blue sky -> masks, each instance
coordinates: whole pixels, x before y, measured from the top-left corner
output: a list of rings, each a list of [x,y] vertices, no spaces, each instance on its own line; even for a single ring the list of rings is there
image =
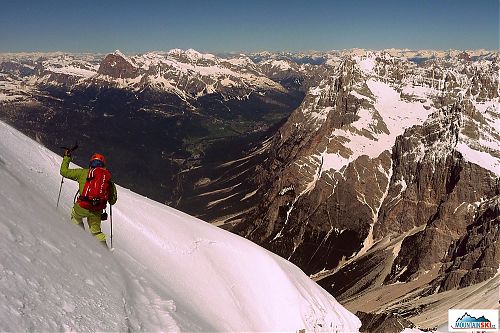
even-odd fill
[[[314,1],[260,1],[216,0],[152,1],[72,0],[22,1],[2,0],[0,19],[0,52],[35,51],[108,52],[117,49],[130,53],[177,48],[190,48],[210,52],[228,52],[268,50],[287,51],[344,49],[357,47],[370,49],[397,48],[424,49],[498,49],[499,37],[499,0],[437,0],[403,1],[374,0]]]

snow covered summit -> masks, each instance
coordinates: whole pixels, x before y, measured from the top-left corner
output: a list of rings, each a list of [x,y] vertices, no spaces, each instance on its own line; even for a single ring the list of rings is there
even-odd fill
[[[0,265],[0,331],[125,331],[296,331],[304,328],[308,330],[352,332],[359,329],[361,322],[294,265],[246,240],[192,217],[143,197],[123,188],[118,188],[119,200],[113,211],[113,253],[108,253],[90,236],[69,222],[69,211],[77,185],[69,180],[64,182],[59,211],[55,207],[60,178],[58,171],[61,158],[4,123],[0,124],[0,247],[2,258]],[[109,234],[109,222],[103,222],[104,233]]]

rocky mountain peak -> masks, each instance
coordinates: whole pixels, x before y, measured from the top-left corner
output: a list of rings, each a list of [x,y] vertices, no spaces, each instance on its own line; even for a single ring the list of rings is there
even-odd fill
[[[116,56],[118,56],[130,62],[131,62],[129,58],[123,53],[119,50],[117,50],[119,49],[115,50],[112,54]]]
[[[496,234],[496,229],[472,226],[479,223],[477,216],[490,216],[494,209],[482,214],[481,204],[499,193],[500,153],[498,130],[494,129],[500,118],[495,89],[497,85],[496,66],[491,60],[465,61],[455,54],[450,58],[443,56],[421,64],[383,52],[357,52],[341,54],[327,66],[320,82],[308,89],[302,104],[288,119],[271,141],[268,159],[259,171],[257,186],[262,190],[262,200],[246,220],[234,227],[235,231],[259,243],[297,264],[335,295],[348,299],[367,289],[418,280],[430,272],[435,275],[432,282],[424,283],[420,292],[426,294],[474,284],[491,278],[498,269],[496,246],[478,246],[482,242],[496,242],[486,234],[487,229]],[[479,247],[474,256],[465,259],[462,247]],[[479,268],[470,274],[462,274],[463,267]],[[475,239],[463,238],[471,232],[477,232]],[[449,255],[450,251],[457,253],[455,257]]]
[[[124,55],[118,50],[113,53],[107,55],[102,61],[97,72],[98,74],[105,75],[109,76],[113,78],[122,78],[122,79],[135,77],[137,74],[137,69],[129,58]]]
[[[181,50],[183,49],[175,49],[168,51],[167,56],[180,62],[194,64],[202,66],[208,66],[215,65],[219,63],[219,59],[215,55],[207,53],[202,53],[197,51],[193,49]]]

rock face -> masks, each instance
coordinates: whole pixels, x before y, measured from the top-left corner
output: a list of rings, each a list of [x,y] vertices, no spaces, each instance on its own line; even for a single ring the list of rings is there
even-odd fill
[[[4,74],[5,75],[10,75],[22,77],[29,76],[34,74],[34,62],[30,61],[26,63],[21,63],[13,61],[6,61],[0,63],[0,73]]]
[[[498,62],[486,60],[474,61],[459,54],[447,60],[439,59],[417,64],[382,53],[357,56],[346,56],[328,72],[318,86],[309,89],[302,104],[288,119],[271,141],[268,160],[257,170],[256,182],[262,200],[249,216],[231,229],[295,263],[337,297],[345,299],[372,287],[414,281],[431,271],[437,273],[415,297],[467,286],[492,278],[498,271],[498,248],[495,242],[498,232],[493,223],[479,226],[480,216],[494,216],[493,210],[486,210],[484,204],[499,194],[500,152],[498,126],[500,115],[497,102]]]
[[[108,54],[103,60],[100,65],[97,73],[103,75],[107,75],[113,78],[132,78],[138,75],[137,69],[131,61],[125,56],[118,51],[112,54]]]
[[[406,328],[413,328],[416,326],[414,324],[397,314],[390,314],[384,313],[376,314],[366,313],[361,311],[357,311],[356,316],[361,319],[362,325],[359,332],[376,333],[398,333],[402,332]]]
[[[448,254],[444,259],[445,263],[442,268],[443,277],[434,283],[439,287],[439,291],[445,291],[453,289],[466,287],[479,282],[485,281],[493,277],[497,274],[500,261],[500,194],[481,204],[477,210],[473,223],[467,226],[467,232],[453,243],[448,250]]]
[[[374,239],[381,239],[387,235],[407,232],[413,228],[425,225],[425,229],[405,239],[391,269],[391,273],[387,276],[386,283],[405,282],[415,278],[419,271],[429,270],[444,259],[450,243],[467,232],[467,227],[472,221],[476,210],[474,206],[484,198],[490,198],[497,194],[498,187],[490,172],[464,160],[462,154],[455,150],[459,137],[462,109],[455,104],[446,109],[433,114],[423,126],[410,129],[397,141],[393,151],[393,174],[389,191],[381,207],[377,223],[373,229]],[[406,184],[406,188],[402,191],[402,184]],[[418,142],[418,146],[413,145]]]
[[[333,130],[349,125],[358,118],[357,111],[365,101],[356,99],[351,93],[351,87],[355,86],[362,91],[367,88],[359,82],[362,74],[354,65],[353,61],[348,59],[317,88],[311,90],[299,109],[293,114],[275,137],[270,149],[271,155],[263,169],[261,182],[272,185],[256,211],[256,216],[252,216],[248,220],[257,220],[256,224],[240,226],[238,232],[256,241],[266,244],[263,239],[269,240],[269,249],[296,262],[309,274],[336,267],[342,258],[351,254],[362,246],[363,237],[368,235],[369,221],[365,218],[372,216],[370,208],[356,199],[356,189],[348,189],[342,185],[350,182],[352,177],[356,177],[358,166],[369,174],[381,164],[390,162],[388,153],[373,161],[363,158],[343,170],[344,175],[327,173],[322,167],[325,163],[321,153],[339,154],[339,158],[348,156],[347,149],[337,142],[328,139],[329,133]],[[347,189],[342,192],[331,193],[335,187]],[[342,250],[336,249],[333,243],[342,244]]]

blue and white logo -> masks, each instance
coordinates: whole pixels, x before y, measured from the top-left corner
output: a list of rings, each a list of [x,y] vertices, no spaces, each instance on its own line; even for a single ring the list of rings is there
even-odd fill
[[[498,318],[499,317],[498,310],[484,309],[450,309],[448,315],[448,324],[450,332],[457,332],[486,331],[498,332]]]

